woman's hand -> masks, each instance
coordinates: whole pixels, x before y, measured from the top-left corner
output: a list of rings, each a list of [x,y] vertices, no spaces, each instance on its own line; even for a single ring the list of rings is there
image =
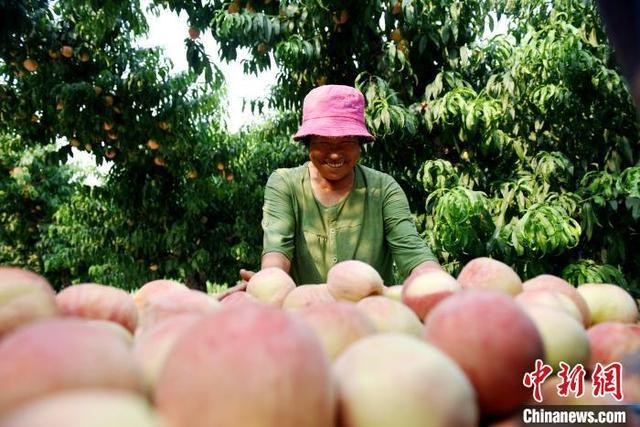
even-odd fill
[[[244,269],[240,269],[239,273],[242,281],[244,282],[248,282],[255,273],[256,272]]]
[[[245,291],[247,287],[248,282],[255,273],[255,272],[243,269],[240,269],[240,272],[239,272],[241,280],[234,286],[229,288],[215,296],[218,301],[220,301],[232,294],[238,292]]]

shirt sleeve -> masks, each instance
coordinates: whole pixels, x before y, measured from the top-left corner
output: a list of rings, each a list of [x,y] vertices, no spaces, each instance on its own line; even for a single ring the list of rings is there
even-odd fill
[[[391,176],[383,194],[383,215],[386,240],[390,248],[401,277],[405,277],[419,264],[426,261],[438,261],[426,243],[419,235],[412,217],[406,196],[397,182]]]
[[[263,233],[263,255],[269,252],[278,252],[283,254],[290,260],[292,260],[294,251],[294,236],[295,228],[293,200],[287,183],[283,176],[277,171],[274,171],[269,178],[265,188],[264,197],[262,225]]]

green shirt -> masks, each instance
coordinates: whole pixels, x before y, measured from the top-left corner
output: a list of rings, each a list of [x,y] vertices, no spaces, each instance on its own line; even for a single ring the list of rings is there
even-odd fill
[[[425,243],[419,236],[411,215],[407,199],[401,188],[390,175],[356,164],[354,184],[349,194],[336,205],[326,207],[316,200],[312,190],[307,162],[302,166],[274,171],[269,178],[265,188],[262,225],[263,229],[263,253],[276,252],[284,254],[291,262],[291,276],[297,284],[325,283],[328,271],[336,263],[347,260],[359,260],[368,263],[378,271],[387,285],[394,284],[393,265],[394,259],[401,277],[408,275],[415,266],[427,260],[438,261]]]

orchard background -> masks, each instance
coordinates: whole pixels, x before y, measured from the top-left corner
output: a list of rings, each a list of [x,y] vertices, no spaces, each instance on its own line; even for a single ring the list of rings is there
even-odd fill
[[[572,283],[603,282],[619,284],[640,298],[639,230],[640,206],[639,124],[637,114],[592,1],[492,0],[471,2],[447,0],[406,0],[208,1],[154,0],[148,7],[186,13],[191,27],[184,30],[189,72],[176,74],[161,50],[136,47],[149,28],[139,2],[114,0],[0,0],[0,264],[19,266],[44,274],[57,289],[79,282],[98,282],[130,290],[162,276],[182,281],[195,288],[236,282],[239,268],[258,268],[262,239],[260,224],[263,187],[272,169],[297,165],[306,159],[304,150],[290,139],[300,120],[302,98],[319,84],[345,84],[358,86],[367,98],[367,123],[378,140],[364,150],[361,162],[395,176],[407,194],[419,229],[446,269],[455,274],[471,258],[488,255],[512,265],[524,280],[544,272],[560,275]],[[206,55],[199,35],[213,34],[223,60],[234,61],[242,48],[251,51],[243,69],[250,74],[278,65],[277,85],[250,105],[256,112],[273,111],[263,123],[231,133],[225,125],[225,85],[220,72]],[[102,186],[83,186],[83,172],[68,162],[78,149],[93,153],[96,164],[113,164]],[[506,33],[489,38],[484,36],[497,19],[507,19]]]

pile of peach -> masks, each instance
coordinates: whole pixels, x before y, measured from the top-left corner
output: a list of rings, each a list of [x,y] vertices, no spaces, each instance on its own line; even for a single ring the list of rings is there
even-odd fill
[[[542,385],[543,404],[587,404],[609,405],[640,402],[640,328],[637,302],[622,288],[609,284],[584,284],[576,288],[558,277],[544,274],[523,282],[509,266],[487,257],[471,260],[456,278],[440,270],[427,272],[402,285],[385,286],[377,272],[365,263],[350,260],[336,264],[329,273],[327,283],[296,286],[288,275],[274,267],[262,270],[250,279],[246,292],[226,293],[223,299],[190,289],[176,281],[160,280],[146,283],[132,294],[112,287],[91,283],[75,285],[56,293],[44,277],[18,268],[0,267],[0,427],[222,427],[267,426],[280,427],[379,426],[402,427],[506,425],[519,419],[521,405],[533,404],[533,390],[522,381],[540,360],[555,371]],[[591,395],[590,375],[597,365],[606,366],[619,362],[623,369],[620,385],[625,397],[619,401],[613,394]],[[586,368],[585,394],[580,398],[559,396],[557,375],[562,363]]]

